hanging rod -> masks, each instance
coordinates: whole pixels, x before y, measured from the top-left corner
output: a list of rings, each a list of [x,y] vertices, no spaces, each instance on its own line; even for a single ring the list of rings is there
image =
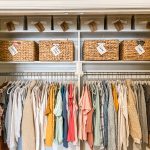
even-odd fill
[[[1,71],[0,76],[75,76],[75,73],[71,72],[2,72]]]
[[[150,75],[150,72],[84,72],[84,75]]]
[[[85,72],[83,77],[85,78],[83,79],[88,81],[91,80],[99,80],[104,79],[102,80],[107,79],[105,80],[112,79],[110,80],[115,79],[134,79],[138,80],[136,79],[142,80],[146,80],[148,79],[149,81],[150,77],[150,72],[95,72],[97,73],[91,72]]]

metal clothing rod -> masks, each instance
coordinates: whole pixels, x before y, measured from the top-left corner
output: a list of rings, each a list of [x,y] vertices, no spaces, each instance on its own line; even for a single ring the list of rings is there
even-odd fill
[[[150,72],[84,72],[84,75],[150,75]]]
[[[1,71],[0,76],[75,76],[75,73],[71,72],[2,72]]]
[[[101,72],[97,73],[96,71],[96,73],[92,72],[85,72],[83,77],[85,81],[88,80],[86,81],[92,80],[96,81],[97,80],[105,80],[112,79],[110,80],[117,79],[129,79],[144,80],[150,80],[150,72]]]

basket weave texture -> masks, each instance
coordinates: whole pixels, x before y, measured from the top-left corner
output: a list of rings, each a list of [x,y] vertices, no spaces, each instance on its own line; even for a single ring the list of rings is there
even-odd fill
[[[14,41],[2,40],[4,41],[0,41],[0,61],[34,61],[38,60],[38,50],[36,49],[36,45],[34,41],[23,41],[25,40]],[[9,50],[9,47],[13,45],[15,47],[18,53],[14,55],[11,54]]]
[[[105,60],[119,60],[119,41],[117,40],[85,40],[83,44],[83,58],[85,61],[90,60],[88,61],[93,60],[98,60],[96,61],[100,60],[98,61]],[[99,43],[104,43],[104,46],[107,51],[107,52],[102,55],[98,52],[97,48]]]
[[[134,60],[132,61],[141,60],[146,61],[150,60],[150,40],[144,40],[140,42],[135,40],[124,40],[120,45],[120,56],[121,60]],[[144,53],[140,55],[136,50],[135,47],[140,43],[142,42],[143,44],[141,45],[145,51]]]
[[[74,43],[72,41],[66,40],[52,40],[50,41],[46,40],[42,40],[44,41],[39,41],[39,60],[42,61],[73,61],[74,59]],[[55,56],[51,50],[54,45],[55,45],[58,44],[59,46],[60,54],[56,56],[56,54]]]

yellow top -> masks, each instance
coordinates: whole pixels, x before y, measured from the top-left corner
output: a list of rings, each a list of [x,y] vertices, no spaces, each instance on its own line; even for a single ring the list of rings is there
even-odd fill
[[[118,100],[118,96],[116,88],[114,84],[112,84],[112,91],[113,97],[114,105],[116,112],[118,112],[119,106]]]
[[[48,101],[46,110],[45,115],[47,115],[47,121],[46,136],[45,145],[50,147],[51,146],[53,145],[54,135],[54,130],[55,126],[54,128],[55,123],[53,109],[54,111],[55,96],[57,88],[57,86],[53,85],[51,85],[50,88]]]

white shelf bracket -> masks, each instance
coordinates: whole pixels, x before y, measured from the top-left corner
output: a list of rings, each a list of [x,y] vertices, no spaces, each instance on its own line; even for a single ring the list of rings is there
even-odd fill
[[[76,70],[75,74],[80,77],[83,76],[84,72],[83,74],[82,63],[83,62],[77,62],[76,65]]]

